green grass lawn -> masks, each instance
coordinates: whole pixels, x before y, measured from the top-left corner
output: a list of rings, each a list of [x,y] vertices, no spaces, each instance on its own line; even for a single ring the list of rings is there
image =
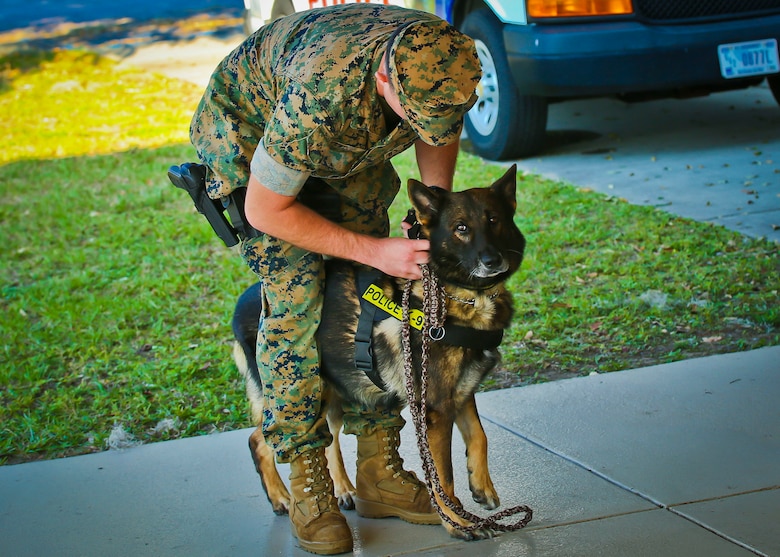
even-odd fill
[[[0,57],[0,175],[2,254],[0,273],[0,464],[103,450],[115,425],[144,442],[249,426],[242,385],[230,357],[230,318],[234,300],[254,278],[235,253],[225,248],[192,207],[187,194],[169,185],[166,167],[195,158],[186,136],[189,120],[201,92],[197,86],[138,71],[116,69],[114,62],[84,52],[58,51]],[[524,175],[518,185],[518,223],[529,241],[523,268],[510,283],[516,300],[516,318],[504,344],[504,365],[484,389],[629,368],[702,355],[780,344],[778,291],[780,272],[779,246],[554,182]],[[464,153],[459,162],[456,188],[487,185],[506,170]],[[414,176],[413,155],[407,153],[395,159],[403,178]],[[409,203],[400,195],[392,218],[399,223]]]

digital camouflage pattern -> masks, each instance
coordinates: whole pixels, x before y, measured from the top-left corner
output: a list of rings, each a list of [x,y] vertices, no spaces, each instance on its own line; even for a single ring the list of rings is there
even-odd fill
[[[207,190],[212,199],[222,197],[248,183],[251,160],[260,141],[273,161],[301,174],[323,179],[341,198],[339,214],[334,220],[353,231],[384,238],[389,232],[387,210],[401,185],[389,159],[413,145],[424,123],[402,121],[389,129],[373,79],[392,35],[399,27],[418,22],[426,45],[432,45],[431,29],[446,33],[443,44],[455,43],[446,23],[429,13],[373,4],[352,4],[298,13],[264,26],[228,55],[214,72],[191,123],[191,139],[203,163],[208,167]],[[321,312],[324,275],[322,257],[263,234],[242,244],[244,259],[261,280],[264,300],[258,339],[258,361],[265,399],[263,427],[266,438],[282,463],[314,447],[327,445],[331,440],[321,408],[322,389],[316,334]],[[472,98],[471,76],[457,82],[470,90],[457,92],[449,79],[442,88],[430,81],[437,71],[442,79],[466,64],[456,55],[456,65],[414,66],[402,60],[403,56],[418,56],[410,33],[397,50],[398,68],[426,73],[423,87],[431,86],[432,115],[441,115],[443,98],[450,94],[457,105]],[[345,431],[350,433],[403,426],[398,408],[372,409],[345,407]],[[439,145],[458,140],[463,113],[458,111],[456,125],[434,132]],[[408,96],[420,102],[421,90],[413,89],[411,75],[403,83]]]
[[[462,34],[443,20],[415,22],[405,27],[394,40],[389,50],[391,64],[390,79],[411,125],[422,140],[431,145],[446,145],[452,143],[461,135],[463,115],[475,104],[477,97],[475,90],[481,77],[481,67],[473,40]]]
[[[420,20],[441,20],[431,14],[389,6],[370,4],[354,4],[302,12],[276,21],[263,27],[232,52],[217,68],[192,120],[191,138],[203,162],[211,169],[208,192],[215,199],[247,184],[251,158],[261,138],[268,154],[281,165],[321,178],[335,180],[359,173],[409,148],[417,138],[417,134],[407,121],[391,129],[387,128],[373,77],[379,67],[390,36],[401,25]]]

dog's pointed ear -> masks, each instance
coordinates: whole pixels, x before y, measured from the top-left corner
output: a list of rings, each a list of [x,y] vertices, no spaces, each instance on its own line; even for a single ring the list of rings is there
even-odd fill
[[[517,204],[516,199],[516,183],[517,165],[513,164],[502,177],[493,184],[490,189],[505,199],[511,208],[513,214],[515,212]]]
[[[409,198],[420,222],[425,226],[429,224],[438,214],[443,192],[447,191],[440,188],[434,187],[429,187],[422,183],[411,178],[408,182],[407,187]]]

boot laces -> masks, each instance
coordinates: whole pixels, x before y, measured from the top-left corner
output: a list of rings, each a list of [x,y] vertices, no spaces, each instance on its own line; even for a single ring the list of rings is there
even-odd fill
[[[400,443],[400,432],[397,430],[388,430],[382,439],[387,444],[383,447],[385,452],[384,457],[387,460],[386,469],[393,472],[393,479],[401,478],[402,485],[407,483],[411,484],[414,490],[418,490],[420,486],[420,481],[413,472],[408,471],[403,468],[403,460],[398,451]]]
[[[322,453],[314,451],[305,456],[304,459],[307,486],[302,490],[306,493],[310,493],[312,497],[314,517],[329,511],[331,507],[332,493],[331,479],[327,470],[327,463]]]

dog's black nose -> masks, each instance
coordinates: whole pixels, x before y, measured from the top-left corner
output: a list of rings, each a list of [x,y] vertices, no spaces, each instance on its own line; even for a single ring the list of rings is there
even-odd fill
[[[499,267],[502,263],[503,260],[500,253],[496,250],[490,249],[491,250],[486,250],[480,253],[480,261],[486,268],[491,269]]]

